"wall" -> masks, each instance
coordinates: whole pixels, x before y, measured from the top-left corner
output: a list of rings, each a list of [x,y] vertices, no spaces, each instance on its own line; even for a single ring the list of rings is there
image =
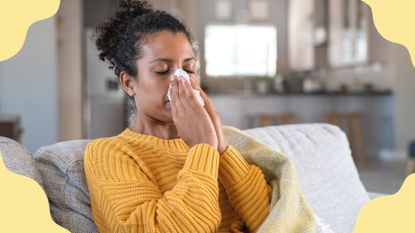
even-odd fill
[[[22,142],[27,148],[33,152],[37,150],[41,146],[51,144],[57,141],[58,124],[57,69],[56,38],[56,18],[54,17],[34,23],[29,30],[24,44],[22,50],[15,56],[5,61],[0,63],[0,115],[20,115],[23,129]]]
[[[118,5],[118,0],[85,0],[83,5],[84,11],[84,25],[86,28],[90,27],[94,27],[100,23],[102,23],[105,19],[106,18],[112,15]]]
[[[395,140],[398,158],[406,158],[407,154],[407,149],[409,141],[415,141],[415,109],[414,105],[415,97],[415,69],[412,63],[407,49],[399,45],[394,45],[390,55],[393,59],[395,78],[394,76],[396,86],[395,91],[395,107],[396,111],[395,132],[396,137]]]

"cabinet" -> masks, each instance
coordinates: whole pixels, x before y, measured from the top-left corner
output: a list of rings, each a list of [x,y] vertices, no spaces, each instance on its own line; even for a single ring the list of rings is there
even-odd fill
[[[370,8],[360,0],[291,0],[289,3],[288,27],[290,67],[292,71],[303,71],[310,70],[322,67],[335,67],[348,66],[368,62],[368,43]]]
[[[0,116],[0,136],[10,138],[16,141],[20,142],[20,138],[22,131],[21,127],[20,126],[20,118],[16,116]]]
[[[360,63],[364,63],[368,62],[368,43],[370,8],[360,0],[330,0],[329,9],[329,24],[328,32],[329,30],[328,57],[328,64],[333,67],[348,65],[352,65]]]

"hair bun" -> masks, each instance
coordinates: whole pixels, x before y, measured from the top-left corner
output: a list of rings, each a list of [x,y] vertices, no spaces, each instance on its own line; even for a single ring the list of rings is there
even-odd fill
[[[119,4],[120,8],[125,10],[124,11],[132,14],[136,16],[138,15],[142,15],[148,13],[153,12],[152,8],[151,10],[151,6],[147,1],[131,0],[121,0]]]

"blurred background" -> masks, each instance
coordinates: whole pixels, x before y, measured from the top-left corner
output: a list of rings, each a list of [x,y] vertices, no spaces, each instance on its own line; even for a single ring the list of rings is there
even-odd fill
[[[365,186],[371,191],[392,193],[398,190],[413,160],[409,160],[408,146],[415,138],[415,109],[413,105],[415,98],[415,72],[406,49],[383,39],[376,30],[370,8],[359,0],[151,0],[151,4],[156,8],[166,10],[181,19],[190,29],[200,44],[201,85],[213,101],[222,117],[223,123],[243,129],[273,125],[324,122],[338,125],[347,133],[358,169]],[[104,137],[119,134],[126,126],[126,99],[112,71],[108,69],[108,65],[99,60],[92,36],[94,27],[113,14],[117,7],[118,0],[61,0],[60,9],[54,17],[36,23],[30,28],[23,48],[15,57],[0,63],[0,135],[10,137],[22,143],[33,152],[43,146],[64,140]]]

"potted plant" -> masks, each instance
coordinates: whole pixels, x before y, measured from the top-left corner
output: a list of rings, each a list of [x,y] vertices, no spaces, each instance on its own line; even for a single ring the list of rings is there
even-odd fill
[[[258,76],[256,79],[256,87],[257,93],[263,95],[268,93],[269,89],[269,77],[265,75],[261,75],[263,76]]]

